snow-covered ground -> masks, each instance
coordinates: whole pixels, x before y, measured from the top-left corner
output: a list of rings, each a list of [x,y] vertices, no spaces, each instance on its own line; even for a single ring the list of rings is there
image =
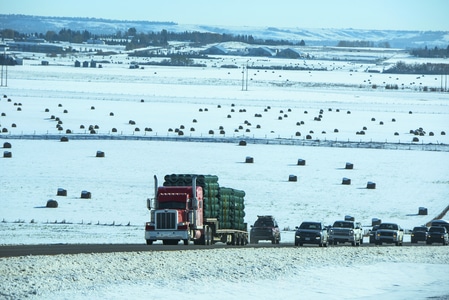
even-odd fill
[[[145,67],[137,70],[129,69],[125,58],[122,63],[103,64],[103,68],[73,68],[73,57],[50,61],[50,66],[40,66],[40,58],[24,61],[24,66],[8,67],[8,87],[1,88],[0,119],[0,147],[6,142],[11,143],[11,158],[0,158],[1,209],[0,214],[0,244],[83,243],[144,243],[143,223],[149,218],[145,200],[153,195],[153,177],[176,173],[217,174],[221,185],[245,190],[246,220],[250,225],[261,214],[273,214],[283,230],[281,243],[293,243],[293,228],[305,220],[319,220],[328,224],[351,214],[369,230],[372,218],[398,223],[406,229],[427,223],[446,208],[449,191],[449,135],[449,97],[447,93],[421,92],[420,86],[440,88],[441,77],[366,73],[367,66],[347,66],[351,62],[336,62],[340,67],[327,71],[248,70],[248,91],[242,91],[242,70],[218,67],[233,62],[240,67],[247,62],[230,58],[205,62],[208,68]],[[328,298],[421,298],[447,295],[449,254],[446,247],[384,247],[365,248],[237,249],[185,252],[180,245],[180,252],[32,257],[1,259],[1,287],[6,298],[91,298],[141,298],[149,294],[157,298],[193,294],[198,286],[202,286],[200,296],[204,298],[214,295],[222,299],[234,296],[266,299],[274,296]],[[398,90],[373,89],[373,83],[380,86],[393,83],[403,87]],[[420,128],[426,133],[415,142],[410,131]],[[49,199],[57,199],[59,206],[55,209],[44,207]],[[252,58],[256,64],[279,64],[287,61],[261,61]],[[82,190],[90,191],[93,199],[79,199]],[[57,188],[67,189],[67,197],[56,196]],[[427,207],[429,215],[418,215],[418,207]],[[365,189],[368,181],[376,182],[376,190]],[[352,179],[352,185],[341,185],[343,176]],[[344,169],[346,161],[354,164],[354,170]],[[290,174],[299,176],[297,182],[288,182]],[[254,164],[244,163],[247,156],[254,157]],[[96,151],[104,151],[106,157],[96,158]],[[307,160],[305,166],[296,165],[299,158]],[[247,140],[247,146],[237,146],[239,140]],[[94,135],[89,133],[89,125],[96,126]],[[329,69],[335,62],[322,61]],[[69,142],[59,142],[62,136],[68,136]],[[303,64],[318,63],[314,61],[299,61]],[[61,131],[57,127],[57,117],[61,122]]]

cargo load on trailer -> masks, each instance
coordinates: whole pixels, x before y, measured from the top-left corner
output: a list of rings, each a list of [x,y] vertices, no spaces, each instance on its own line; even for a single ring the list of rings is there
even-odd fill
[[[154,198],[147,200],[147,207],[150,211],[150,221],[145,224],[145,238],[148,245],[152,245],[156,241],[161,240],[165,245],[176,244],[181,240],[187,246],[191,240],[194,244],[205,245],[210,245],[216,242],[221,242],[233,245],[246,245],[248,241],[247,225],[244,220],[245,215],[244,208],[244,200],[245,192],[237,189],[219,186],[217,175],[178,174],[165,175],[163,186],[158,186],[157,176],[154,176],[155,184]]]

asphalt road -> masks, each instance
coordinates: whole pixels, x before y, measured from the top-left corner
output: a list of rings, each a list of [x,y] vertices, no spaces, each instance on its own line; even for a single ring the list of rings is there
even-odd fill
[[[274,245],[270,243],[249,244],[245,246],[232,246],[221,243],[219,243],[209,246],[195,245],[191,244],[187,246],[180,244],[178,245],[168,245],[156,244],[149,246],[145,244],[53,244],[31,245],[14,245],[0,246],[0,258],[5,257],[13,257],[35,255],[57,255],[64,254],[97,253],[130,252],[170,251],[207,249],[253,247],[251,248],[268,247],[294,247],[293,244],[282,243]],[[404,243],[404,247],[411,246],[425,246],[424,243],[413,244],[409,243]],[[359,247],[375,247],[375,245],[364,243]],[[333,247],[353,247],[348,244],[341,244],[343,245],[330,246]],[[307,245],[303,247],[318,247],[315,245]],[[393,244],[388,244],[378,247],[393,246]]]

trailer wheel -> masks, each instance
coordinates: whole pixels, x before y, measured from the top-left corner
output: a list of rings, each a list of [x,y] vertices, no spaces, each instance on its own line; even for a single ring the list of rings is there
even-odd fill
[[[204,245],[211,245],[212,243],[212,231],[210,227],[206,225],[204,228]]]

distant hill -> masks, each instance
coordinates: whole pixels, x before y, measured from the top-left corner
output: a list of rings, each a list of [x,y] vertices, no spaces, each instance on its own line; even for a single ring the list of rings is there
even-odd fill
[[[128,21],[91,18],[52,17],[21,15],[10,15],[0,14],[0,29],[12,29],[22,33],[45,33],[50,30],[58,32],[64,28],[79,31],[87,30],[95,34],[114,34],[120,31],[124,34],[130,28],[134,28],[139,32],[158,32],[164,29],[170,32],[179,32],[192,31],[234,34],[235,35],[251,35],[257,39],[287,40],[294,42],[305,41],[307,45],[335,46],[341,41],[368,41],[376,43],[384,43],[388,42],[391,47],[396,48],[441,47],[446,48],[449,44],[449,31],[409,31],[387,30],[363,30],[359,29],[307,28],[261,27],[250,27],[212,26],[197,24],[180,24],[173,22],[159,22],[128,20]]]

